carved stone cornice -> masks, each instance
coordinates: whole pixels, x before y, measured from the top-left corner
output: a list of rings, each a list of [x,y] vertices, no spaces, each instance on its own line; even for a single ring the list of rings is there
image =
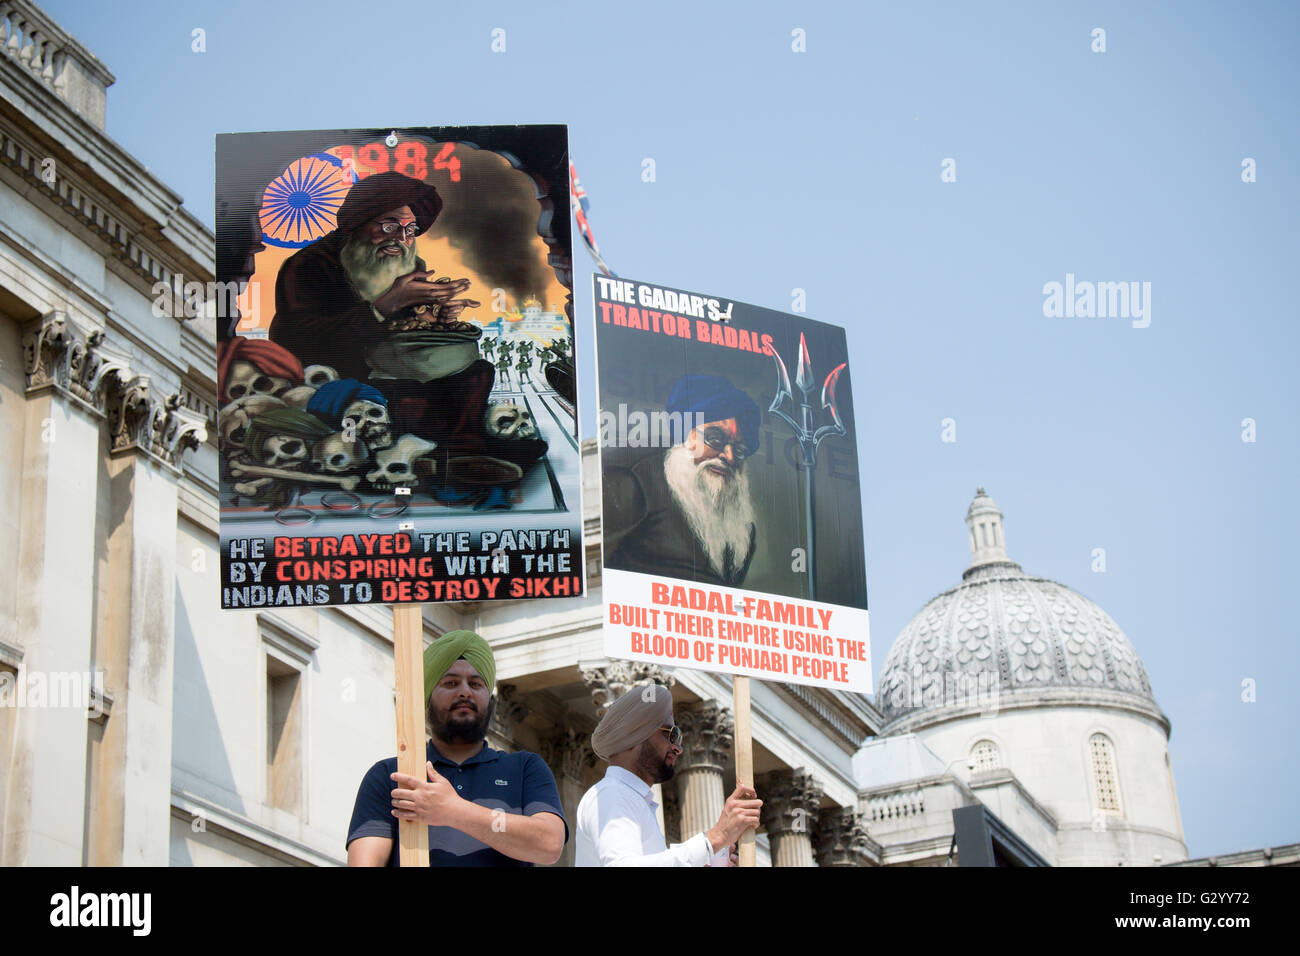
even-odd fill
[[[109,395],[107,405],[110,435],[111,451],[116,454],[134,447],[147,450],[151,447],[158,409],[155,403],[151,401],[149,376],[139,375],[124,382]]]
[[[674,717],[683,734],[682,744],[683,752],[678,761],[677,768],[679,772],[708,768],[722,773],[730,760],[734,736],[734,720],[730,709],[712,700],[676,708]]]
[[[154,452],[173,467],[179,467],[181,456],[188,450],[197,450],[207,439],[206,422],[203,416],[184,407],[181,394],[177,392],[168,396],[163,403],[164,412],[161,424],[161,434]]]
[[[581,784],[587,769],[595,765],[597,758],[590,744],[590,734],[571,727],[562,727],[553,735],[543,740],[542,744],[543,756],[554,772]]]
[[[27,324],[22,337],[27,394],[36,394],[52,388],[102,414],[105,409],[106,393],[119,377],[129,373],[127,358],[104,347],[104,332],[97,329],[84,334],[72,324],[63,311],[52,311]]]
[[[176,470],[184,452],[198,448],[207,438],[204,416],[183,406],[179,392],[160,400],[155,396],[148,376],[132,372],[128,358],[104,346],[105,333],[98,329],[83,334],[61,311],[53,311],[29,323],[22,333],[27,395],[54,391],[87,410],[108,418],[112,453],[140,450]]]
[[[866,824],[853,808],[838,808],[822,812],[813,835],[813,846],[819,866],[867,866],[872,864],[871,846],[872,842]]]
[[[201,418],[205,423],[209,440],[215,444],[218,420],[218,409],[212,391],[192,384],[183,382],[180,390],[181,404]]]
[[[26,389],[29,393],[42,388],[53,386],[66,388],[68,377],[68,351],[74,336],[62,312],[51,312],[29,323],[23,332],[23,349],[26,378]]]
[[[178,468],[184,451],[197,449],[207,438],[206,424],[201,416],[183,407],[180,394],[176,392],[160,402],[153,396],[148,376],[137,375],[110,392],[107,405],[112,454],[140,451],[173,468]]]
[[[810,773],[802,769],[773,771],[757,784],[758,796],[762,800],[761,821],[769,836],[780,836],[792,833],[810,835],[817,825],[823,792]]]
[[[82,237],[95,244],[108,263],[121,263],[125,274],[153,299],[159,298],[155,290],[159,284],[170,289],[181,276],[176,263],[155,250],[158,241],[131,223],[129,217],[109,200],[98,195],[98,190],[70,174],[65,167],[59,167],[52,182],[47,182],[42,162],[47,158],[31,139],[17,140],[12,130],[0,129],[0,166],[6,167],[36,188],[31,197],[47,196],[52,211],[60,210],[74,219]],[[181,323],[193,318],[181,310],[170,313]],[[191,270],[183,278],[198,280],[201,275]],[[203,273],[205,281],[211,277]]]
[[[852,747],[854,752],[860,747],[864,739],[872,733],[872,727],[864,721],[857,723],[845,714],[853,714],[836,696],[843,693],[826,688],[770,681],[769,686],[779,694],[785,696],[816,719],[827,729],[839,737],[842,742]]]
[[[616,660],[604,660],[579,663],[581,677],[591,693],[593,701],[600,715],[609,705],[633,687],[655,683],[671,689],[677,681],[672,672],[655,663],[635,662]]]

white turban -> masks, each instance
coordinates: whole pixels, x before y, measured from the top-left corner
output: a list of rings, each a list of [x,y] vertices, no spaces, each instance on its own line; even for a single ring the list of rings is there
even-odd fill
[[[672,697],[669,689],[658,683],[633,688],[609,705],[591,738],[592,747],[597,756],[607,761],[613,755],[636,746],[649,738],[660,728],[669,724],[672,712]]]

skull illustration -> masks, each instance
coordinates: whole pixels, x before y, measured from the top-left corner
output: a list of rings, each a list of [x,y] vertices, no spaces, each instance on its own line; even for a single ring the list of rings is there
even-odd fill
[[[281,396],[293,386],[294,382],[286,378],[268,375],[251,362],[244,359],[236,359],[231,365],[226,381],[224,400],[236,400],[253,394]]]
[[[504,402],[489,407],[485,420],[485,427],[488,434],[496,437],[507,438],[534,439],[538,437],[538,430],[531,413],[521,406],[513,402]]]
[[[312,365],[305,368],[303,384],[278,392],[286,404],[298,408],[306,408],[315,395],[318,388],[338,378],[337,372],[331,367],[322,365]]]
[[[290,435],[271,435],[264,444],[263,464],[269,467],[280,468],[298,468],[307,461],[309,449],[306,441],[299,437]]]
[[[369,452],[365,444],[359,441],[346,441],[343,432],[337,432],[322,439],[313,446],[311,466],[313,471],[330,474],[340,474],[349,472],[357,469],[369,460]]]
[[[334,368],[324,365],[310,365],[304,369],[304,384],[317,388],[330,381],[337,380],[339,376]]]
[[[309,385],[302,385],[279,392],[280,396],[285,404],[297,408],[305,408],[316,392],[316,388]]]
[[[390,418],[386,406],[373,402],[359,399],[349,404],[342,415],[341,426],[344,433],[350,433],[369,447],[379,450],[389,448],[393,443]]]
[[[392,447],[379,451],[375,457],[377,467],[366,475],[367,480],[374,489],[387,492],[397,485],[411,487],[419,483],[420,474],[417,470],[419,459],[431,453],[437,446],[436,442],[428,441],[412,434],[407,434],[400,437]]]
[[[272,395],[251,394],[228,404],[219,411],[219,430],[223,449],[238,450],[243,448],[248,426],[253,418],[273,408],[284,406],[284,401]]]

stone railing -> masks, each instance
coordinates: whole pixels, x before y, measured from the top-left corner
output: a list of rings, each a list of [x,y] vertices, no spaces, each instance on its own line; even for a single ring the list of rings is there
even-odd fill
[[[0,0],[0,45],[7,59],[54,93],[88,121],[103,130],[105,118],[106,90],[114,81],[112,74],[73,37],[62,29],[37,6],[27,0]]]
[[[866,799],[865,812],[866,819],[871,823],[896,820],[920,815],[925,811],[924,792],[909,785],[907,789],[875,794]]]

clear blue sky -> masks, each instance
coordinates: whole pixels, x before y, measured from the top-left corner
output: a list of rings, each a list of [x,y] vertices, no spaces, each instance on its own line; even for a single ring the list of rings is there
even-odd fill
[[[1296,282],[1298,10],[1296,4],[792,3],[400,3],[136,2],[120,4],[43,0],[42,6],[114,71],[107,132],[183,195],[196,216],[212,226],[215,132],[472,123],[567,123],[597,237],[611,267],[625,275],[789,311],[794,287],[806,289],[809,316],[848,327],[859,435],[875,673],[896,634],[929,597],[956,583],[969,558],[963,515],[981,482],[1004,509],[1010,554],[1030,571],[1068,584],[1106,607],[1138,648],[1173,730],[1171,750],[1190,853],[1198,856],[1300,841],[1295,805],[1300,786],[1300,655],[1296,624],[1298,411]],[[1151,326],[1137,330],[1122,318],[1044,318],[1042,286],[1070,273],[1087,280],[1151,282]],[[594,434],[589,262],[578,247],[576,288],[584,434]],[[1242,158],[1256,159],[1258,182],[1241,182]],[[941,420],[956,419],[957,442],[941,442]],[[191,52],[193,28],[206,29],[207,53]],[[941,162],[956,159],[957,182],[940,182]],[[506,29],[506,53],[490,51],[494,27]],[[1255,419],[1258,441],[1243,444],[1241,420]],[[1106,53],[1091,52],[1093,28],[1106,29]],[[1090,571],[1096,547],[1106,548],[1107,572]],[[793,29],[806,30],[806,53],[791,52]],[[641,181],[643,158],[656,160],[657,181]],[[1241,701],[1246,678],[1256,680],[1255,703]]]

